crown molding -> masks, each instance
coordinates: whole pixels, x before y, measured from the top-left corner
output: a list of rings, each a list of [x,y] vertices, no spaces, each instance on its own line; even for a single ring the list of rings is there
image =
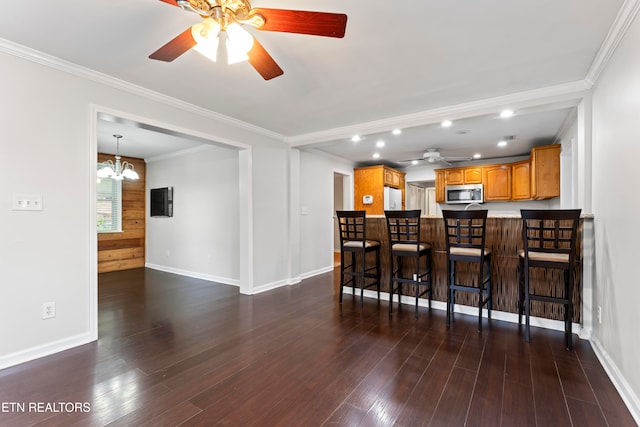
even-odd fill
[[[590,68],[585,78],[591,85],[595,85],[601,73],[609,62],[615,50],[623,38],[636,16],[640,8],[640,0],[625,0],[616,17]]]
[[[227,124],[231,126],[259,134],[280,141],[284,141],[284,135],[272,131],[195,105],[177,99],[142,87],[73,63],[4,39],[0,39],[0,51],[42,65],[121,90],[191,113],[200,115],[200,116]]]
[[[500,110],[507,107],[517,109],[529,108],[546,104],[552,104],[580,99],[591,89],[592,84],[585,80],[581,80],[563,84],[545,87],[476,101],[437,108],[420,112],[347,126],[311,133],[288,137],[284,138],[286,142],[295,147],[343,138],[349,138],[355,134],[363,135],[387,131],[396,127],[405,128],[438,123],[446,119],[453,120],[495,113]]]
[[[184,156],[220,148],[213,145],[204,145],[200,146],[194,147],[166,154],[150,157],[144,159],[145,163],[151,163],[164,160],[171,159]]]

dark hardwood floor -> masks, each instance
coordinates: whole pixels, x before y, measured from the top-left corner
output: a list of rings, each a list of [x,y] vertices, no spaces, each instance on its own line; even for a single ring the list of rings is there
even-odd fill
[[[241,296],[236,288],[144,269],[102,274],[99,280],[99,341],[45,358],[0,371],[1,426],[102,426],[226,425],[237,426],[455,426],[472,425],[503,426],[636,426],[634,421],[587,342],[576,339],[574,352],[564,350],[562,333],[533,328],[531,344],[525,344],[522,330],[516,325],[493,320],[480,335],[476,330],[476,318],[459,315],[450,329],[445,326],[445,312],[421,308],[417,321],[411,305],[387,315],[388,303],[366,298],[363,308],[348,294],[340,307],[332,273],[306,280],[301,284],[251,296]],[[88,403],[91,411],[32,411],[6,407],[8,403]]]

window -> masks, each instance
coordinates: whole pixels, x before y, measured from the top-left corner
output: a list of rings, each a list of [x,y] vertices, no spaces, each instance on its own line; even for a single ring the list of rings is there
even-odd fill
[[[122,194],[122,180],[118,180],[107,178],[99,178],[97,185],[97,203],[96,207],[97,215],[97,230],[99,233],[106,232],[122,232],[122,210],[121,206]]]

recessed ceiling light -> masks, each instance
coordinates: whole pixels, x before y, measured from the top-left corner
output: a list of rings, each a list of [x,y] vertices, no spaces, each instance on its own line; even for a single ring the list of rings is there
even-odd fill
[[[458,134],[462,135],[470,133],[470,130],[464,129],[456,131],[456,134]]]
[[[384,147],[385,146],[385,142],[382,140],[380,140],[376,142],[376,146],[380,148]]]
[[[441,126],[445,127],[449,127],[452,126],[452,121],[448,120],[444,120],[446,121],[441,122]]]
[[[498,142],[497,146],[500,147],[505,147],[507,146],[507,142],[506,140],[502,140]]]
[[[392,132],[393,135],[400,135],[402,132],[402,130],[400,129],[394,129]]]
[[[509,109],[506,109],[500,112],[500,117],[503,118],[508,118],[514,115],[514,111]]]
[[[481,158],[481,154],[479,153],[475,153],[473,156],[474,159],[478,159]]]
[[[377,153],[374,153],[372,157],[376,159],[380,157],[380,154],[376,152]]]
[[[350,139],[354,142],[359,142],[361,139],[362,138],[358,135],[355,135]]]
[[[416,165],[420,162],[417,160],[412,160],[411,163],[412,165]]]

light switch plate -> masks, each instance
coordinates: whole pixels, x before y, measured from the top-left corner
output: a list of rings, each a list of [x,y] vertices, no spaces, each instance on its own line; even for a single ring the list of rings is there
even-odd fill
[[[14,193],[13,196],[13,211],[43,211],[43,199],[42,195],[34,195],[30,194]]]

